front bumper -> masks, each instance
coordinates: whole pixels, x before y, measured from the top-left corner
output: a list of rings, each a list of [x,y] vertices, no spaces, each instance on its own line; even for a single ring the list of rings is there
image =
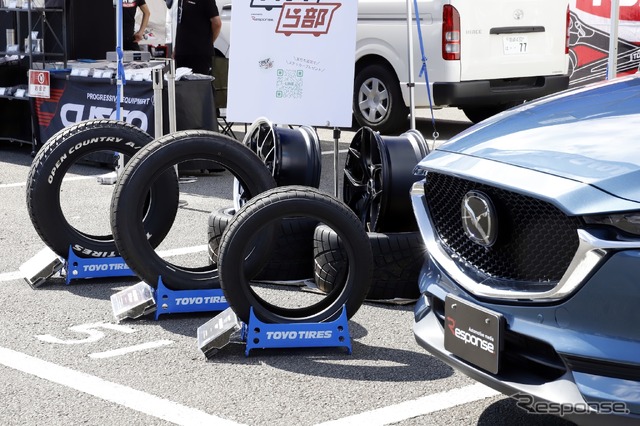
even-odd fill
[[[416,304],[414,332],[417,343],[436,357],[474,379],[512,397],[517,394],[531,395],[536,404],[542,402],[570,406],[623,403],[629,414],[583,414],[570,413],[563,416],[580,425],[600,424],[638,425],[640,420],[640,339],[621,338],[613,333],[618,316],[612,313],[605,317],[599,316],[613,305],[628,306],[630,299],[640,300],[640,285],[631,284],[639,289],[636,293],[627,295],[629,289],[624,282],[618,292],[614,287],[610,303],[602,300],[602,291],[613,286],[608,274],[629,262],[638,262],[637,253],[620,253],[610,259],[581,289],[579,293],[563,303],[550,306],[507,304],[494,304],[472,298],[452,282],[434,262],[428,261],[421,274],[420,287],[423,295]],[[447,294],[453,294],[504,315],[506,321],[503,363],[498,374],[491,374],[451,354],[444,346],[444,300]],[[601,310],[589,309],[589,301],[602,305]],[[628,324],[638,324],[638,313],[628,319]],[[599,329],[590,331],[589,317],[594,324],[599,323]],[[629,311],[620,313],[627,317]],[[584,308],[589,310],[581,314]]]

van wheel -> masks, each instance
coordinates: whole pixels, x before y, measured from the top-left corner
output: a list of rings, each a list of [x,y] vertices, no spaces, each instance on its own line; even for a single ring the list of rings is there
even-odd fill
[[[405,105],[398,80],[394,73],[387,67],[377,64],[364,66],[357,74],[355,78],[355,87],[353,99],[353,108],[354,116],[359,125],[363,127],[369,127],[384,134],[388,134],[406,129],[408,121],[409,108]]]
[[[498,105],[484,106],[464,107],[460,107],[464,113],[473,123],[477,123],[484,120],[497,114],[521,103],[522,102],[513,102],[511,103]]]

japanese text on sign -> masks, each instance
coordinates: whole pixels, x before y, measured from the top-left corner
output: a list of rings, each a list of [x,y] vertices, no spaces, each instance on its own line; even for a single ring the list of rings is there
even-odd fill
[[[312,34],[317,37],[323,34],[328,34],[334,12],[342,5],[339,3],[306,4],[302,3],[288,3],[283,5],[278,22],[276,33],[281,33],[289,36],[292,34]]]

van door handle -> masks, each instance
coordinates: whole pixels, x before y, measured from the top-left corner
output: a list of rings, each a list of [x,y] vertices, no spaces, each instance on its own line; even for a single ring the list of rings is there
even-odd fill
[[[496,27],[490,29],[490,34],[507,34],[524,33],[528,33],[545,32],[545,26],[511,26],[509,27]]]

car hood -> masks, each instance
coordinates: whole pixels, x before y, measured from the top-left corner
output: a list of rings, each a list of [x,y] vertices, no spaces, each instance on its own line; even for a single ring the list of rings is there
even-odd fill
[[[508,164],[558,176],[591,185],[618,197],[634,201],[640,201],[640,121],[640,78],[634,76],[571,90],[535,101],[497,115],[466,130],[439,147],[436,151],[453,152],[464,155]]]

